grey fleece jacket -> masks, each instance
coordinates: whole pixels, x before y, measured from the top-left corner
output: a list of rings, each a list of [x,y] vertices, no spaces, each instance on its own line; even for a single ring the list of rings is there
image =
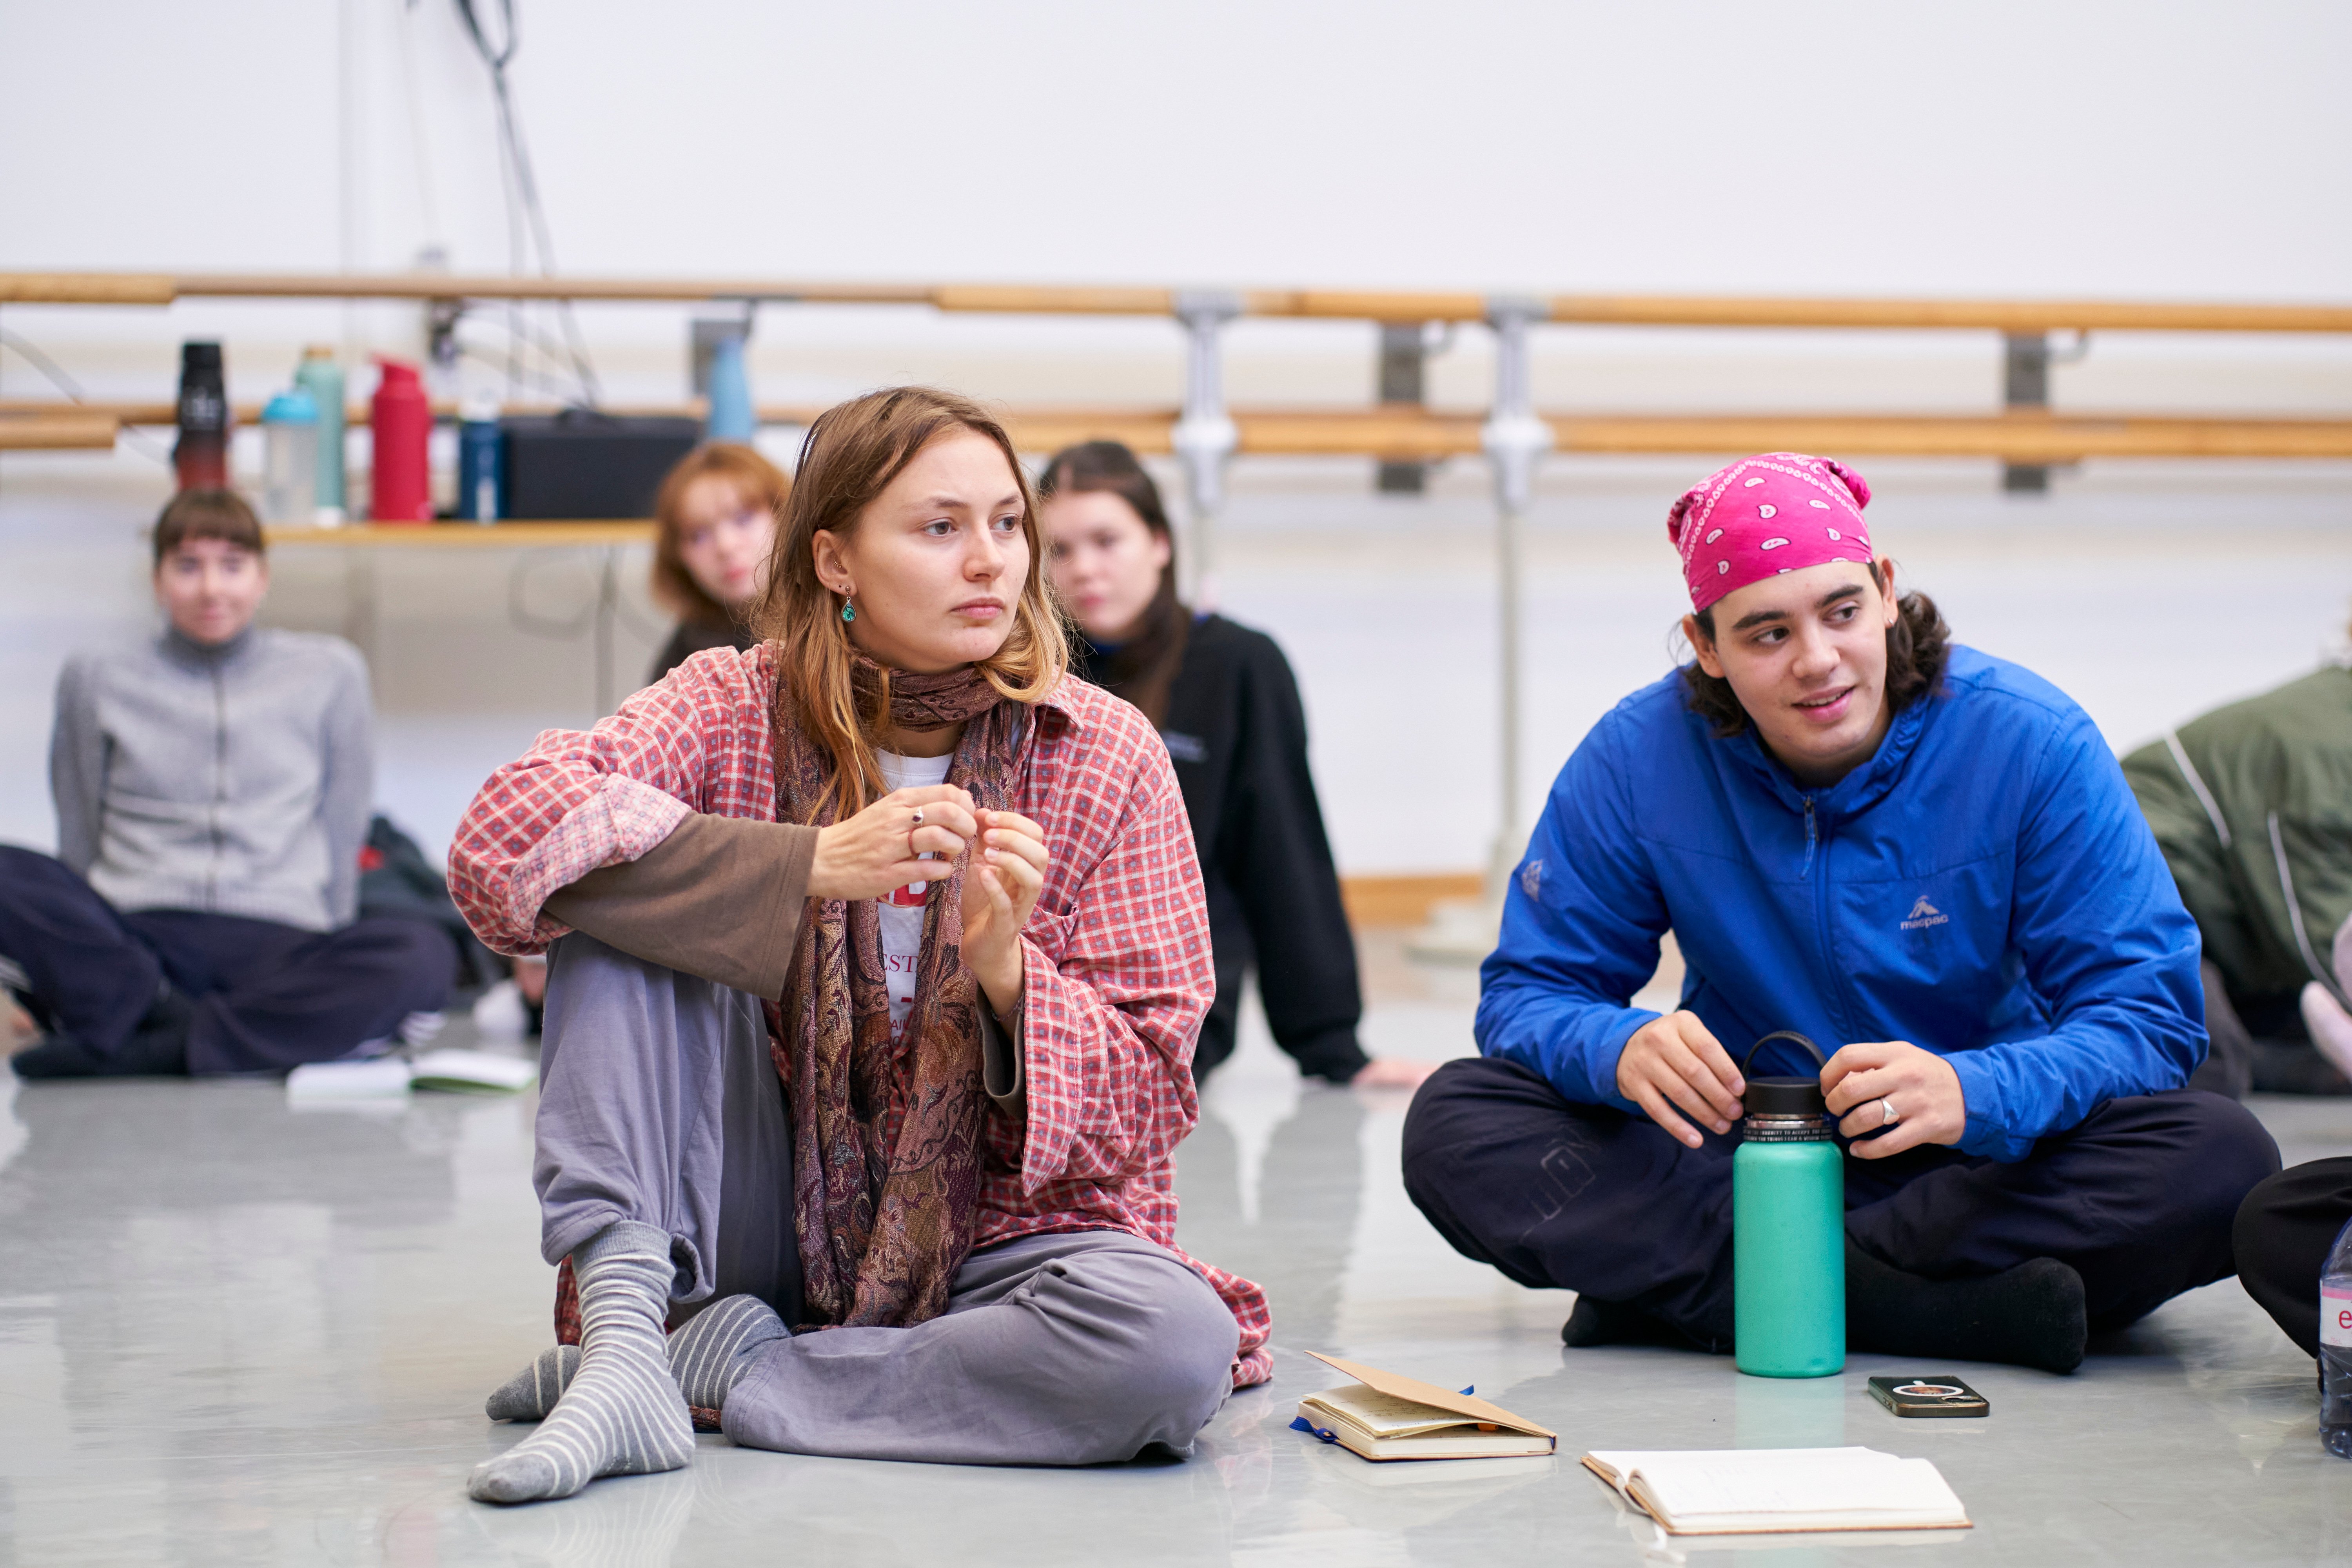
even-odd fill
[[[230,643],[207,648],[168,629],[145,647],[71,657],[59,678],[50,761],[61,858],[120,910],[186,910],[248,917],[320,931],[350,922],[356,911],[358,864],[373,795],[372,708],[366,668],[356,647],[331,636],[251,627]]]

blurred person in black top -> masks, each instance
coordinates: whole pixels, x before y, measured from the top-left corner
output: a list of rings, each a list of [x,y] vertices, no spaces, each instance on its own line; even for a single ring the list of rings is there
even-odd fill
[[[713,647],[749,648],[752,641],[743,621],[764,586],[777,520],[791,482],[773,464],[748,445],[721,442],[702,444],[679,461],[665,479],[655,505],[657,533],[651,578],[653,597],[680,616],[673,636],[655,658],[647,680],[656,683],[692,654]]]
[[[1172,759],[1196,841],[1212,927],[1218,997],[1201,1032],[1192,1068],[1202,1079],[1234,1051],[1244,973],[1253,967],[1274,1038],[1307,1074],[1336,1083],[1415,1088],[1435,1064],[1368,1057],[1356,1037],[1361,1009],[1356,955],[1309,767],[1304,713],[1292,669],[1271,637],[1213,614],[1194,614],[1177,598],[1171,533],[1158,488],[1127,447],[1099,440],[1066,448],[1050,462],[1039,489],[1053,584],[1083,635],[1075,649],[1075,672],[1137,705],[1159,730]]]

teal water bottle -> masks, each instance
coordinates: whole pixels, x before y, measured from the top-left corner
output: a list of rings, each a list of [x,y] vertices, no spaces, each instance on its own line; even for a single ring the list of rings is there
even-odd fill
[[[715,344],[709,373],[709,406],[704,439],[714,442],[750,443],[757,433],[757,417],[749,385],[744,337],[739,334],[723,337]]]
[[[317,412],[316,503],[320,523],[339,525],[346,517],[344,470],[345,416],[344,377],[331,348],[320,344],[307,347],[295,376],[296,384],[310,395]]]
[[[1734,1155],[1733,1204],[1737,1367],[1746,1374],[1787,1378],[1822,1377],[1843,1372],[1845,1359],[1844,1243],[1842,1149],[1832,1138],[1819,1078],[1746,1078],[1757,1050],[1773,1040],[1793,1040],[1825,1066],[1821,1049],[1801,1034],[1782,1030],[1758,1040],[1741,1067],[1746,1081],[1743,1140]]]

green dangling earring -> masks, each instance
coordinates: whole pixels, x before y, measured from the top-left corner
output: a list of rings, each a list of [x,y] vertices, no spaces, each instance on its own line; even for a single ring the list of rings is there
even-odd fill
[[[845,595],[840,614],[841,620],[845,623],[854,622],[856,616],[853,599]]]

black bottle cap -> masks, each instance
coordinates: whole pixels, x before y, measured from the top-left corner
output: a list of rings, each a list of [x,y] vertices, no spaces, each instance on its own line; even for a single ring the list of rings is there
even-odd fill
[[[222,344],[216,341],[190,340],[183,342],[183,372],[202,369],[218,370],[223,364]]]
[[[1747,1115],[1822,1116],[1826,1112],[1824,1095],[1817,1079],[1788,1077],[1748,1079],[1742,1101]]]
[[[1826,1112],[1824,1095],[1817,1077],[1747,1077],[1742,1106],[1747,1115],[1822,1116]],[[1777,1031],[1756,1041],[1742,1062],[1743,1076],[1759,1048],[1775,1040],[1789,1040],[1802,1047],[1818,1063],[1826,1066],[1826,1057],[1810,1038],[1794,1031]]]

